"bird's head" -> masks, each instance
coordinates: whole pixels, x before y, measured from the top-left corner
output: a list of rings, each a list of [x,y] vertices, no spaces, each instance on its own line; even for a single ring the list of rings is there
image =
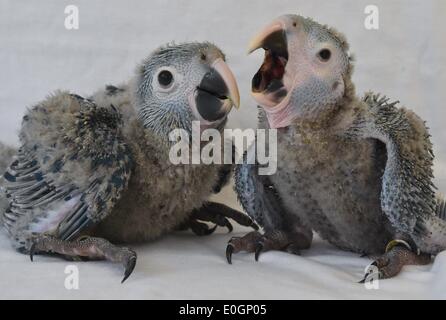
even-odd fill
[[[254,98],[265,110],[271,127],[276,128],[288,126],[297,118],[306,119],[314,119],[328,113],[347,95],[353,94],[353,86],[350,81],[351,69],[351,63],[347,43],[343,36],[332,29],[321,25],[308,18],[295,15],[285,15],[276,19],[259,33],[251,42],[248,51],[250,53],[260,48],[265,50],[264,60],[259,70],[252,79],[252,94]]]
[[[201,128],[219,128],[226,120],[227,116],[233,105],[238,107],[240,102],[239,92],[235,78],[225,61],[225,57],[221,50],[212,43],[198,43],[170,44],[160,48],[151,54],[138,68],[136,83],[136,92],[139,117],[146,128],[150,128],[159,134],[166,134],[174,129],[184,129],[190,132],[192,121],[200,121]]]

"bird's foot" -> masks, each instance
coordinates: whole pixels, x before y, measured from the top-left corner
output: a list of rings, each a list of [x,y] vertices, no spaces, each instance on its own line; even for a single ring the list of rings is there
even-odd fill
[[[186,230],[190,228],[194,233],[200,236],[209,235],[213,233],[218,226],[227,228],[230,233],[234,229],[228,218],[233,220],[243,226],[251,227],[256,230],[259,229],[255,222],[245,214],[220,203],[212,202],[206,202],[201,208],[193,211],[189,220],[184,225],[180,226],[180,230]],[[208,225],[202,222],[210,222],[215,224],[215,226],[210,228]]]
[[[414,252],[408,243],[402,240],[392,240],[386,248],[386,252],[372,263],[369,267],[364,277],[359,283],[364,283],[371,277],[378,279],[387,279],[396,276],[402,269],[406,265],[425,265],[431,263],[431,255],[427,254]]]
[[[300,250],[309,248],[311,244],[311,240],[300,234],[292,233],[287,233],[282,231],[278,231],[267,233],[263,235],[256,231],[253,231],[242,237],[232,237],[228,243],[226,250],[226,257],[229,264],[232,264],[232,254],[244,251],[251,253],[255,253],[255,260],[258,261],[260,254],[263,252],[274,250],[288,252],[293,254],[300,255]]]
[[[40,253],[54,253],[59,254],[65,257],[76,258],[87,258],[90,260],[95,260],[104,259],[113,262],[121,263],[125,267],[124,277],[121,282],[124,282],[131,274],[136,264],[137,256],[135,252],[129,248],[116,246],[103,238],[87,237],[82,237],[74,241],[65,241],[49,235],[40,235],[33,239],[29,252],[31,261],[33,261],[33,255]]]

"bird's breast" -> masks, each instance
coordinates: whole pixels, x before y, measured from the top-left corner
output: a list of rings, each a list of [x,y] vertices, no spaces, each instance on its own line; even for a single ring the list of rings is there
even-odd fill
[[[101,229],[109,233],[107,239],[113,238],[118,242],[140,242],[154,239],[168,232],[173,230],[188,218],[192,210],[201,206],[210,195],[213,187],[217,180],[217,167],[210,165],[174,165],[162,166],[146,165],[136,169],[130,180],[129,186],[109,217],[102,224]]]
[[[278,170],[276,175],[273,179],[286,206],[305,221],[324,238],[341,247],[356,251],[369,251],[384,244],[387,239],[388,221],[382,213],[380,204],[381,178],[385,164],[385,157],[376,156],[377,147],[373,140],[353,141],[337,137],[312,137],[296,135],[279,137],[278,142]]]

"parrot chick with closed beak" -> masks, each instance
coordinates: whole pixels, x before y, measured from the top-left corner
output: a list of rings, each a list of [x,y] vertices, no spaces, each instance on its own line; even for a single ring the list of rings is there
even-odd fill
[[[446,248],[446,202],[435,193],[432,170],[433,156],[430,136],[424,122],[413,112],[378,94],[367,93],[361,98],[356,95],[351,76],[353,67],[346,38],[333,29],[298,15],[285,15],[276,19],[261,32],[250,45],[249,52],[262,48],[266,51],[263,64],[252,80],[252,93],[259,106],[259,128],[277,129],[277,172],[270,176],[260,176],[255,165],[244,164],[237,166],[235,190],[244,209],[264,230],[264,235],[254,231],[245,236],[231,239],[226,250],[228,262],[232,262],[232,254],[241,251],[255,252],[256,261],[262,251],[281,250],[296,254],[312,245],[313,230],[329,242],[342,249],[377,257],[373,263],[380,278],[389,278],[398,274],[405,264],[428,264],[433,256]]]
[[[222,204],[208,201],[212,193],[219,191],[231,173],[231,165],[172,164],[169,158],[169,149],[175,141],[170,141],[169,134],[173,129],[183,129],[190,133],[193,121],[199,121],[201,127],[223,130],[232,106],[239,106],[239,94],[235,78],[226,63],[224,53],[214,45],[206,42],[167,45],[156,50],[139,66],[133,79],[119,86],[108,86],[87,98],[61,90],[29,109],[23,119],[20,135],[21,146],[4,174],[2,185],[7,206],[3,213],[2,222],[16,249],[29,255],[51,253],[68,258],[103,259],[123,264],[125,268],[124,282],[133,270],[136,262],[136,253],[130,249],[115,244],[142,242],[154,239],[173,230],[190,228],[199,235],[211,234],[217,225],[232,229],[229,217],[246,226],[254,226],[250,218]],[[206,221],[216,223],[214,228],[207,227]],[[9,152],[3,152],[3,157],[9,157]]]

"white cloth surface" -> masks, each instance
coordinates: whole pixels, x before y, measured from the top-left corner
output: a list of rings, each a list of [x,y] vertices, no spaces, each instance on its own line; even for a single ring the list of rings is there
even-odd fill
[[[28,256],[20,254],[12,250],[4,233],[0,233],[0,299],[220,299],[433,299],[446,298],[446,276],[446,251],[440,254],[433,265],[423,266],[407,266],[396,278],[379,281],[379,289],[368,289],[358,282],[362,277],[366,266],[372,261],[368,258],[361,258],[358,254],[342,251],[326,243],[316,236],[311,249],[303,251],[301,256],[280,252],[266,252],[261,255],[259,261],[255,262],[253,254],[243,253],[234,254],[232,266],[226,262],[225,251],[227,241],[233,236],[241,236],[252,230],[235,226],[234,233],[228,234],[224,228],[219,228],[217,233],[206,237],[198,237],[189,232],[176,232],[151,243],[131,246],[138,253],[138,260],[134,272],[124,284],[120,284],[123,274],[122,266],[104,261],[84,262],[68,262],[59,258],[37,255],[31,263]],[[79,271],[79,290],[67,290],[65,286],[65,270],[68,265],[75,265]],[[224,199],[237,209],[235,199],[230,187],[226,187],[216,200]]]
[[[372,1],[380,10],[380,30],[369,31],[364,28],[364,8],[370,1],[324,1],[276,0],[244,1],[237,0],[145,1],[28,1],[0,0],[0,141],[18,145],[17,133],[24,110],[56,89],[69,89],[81,95],[87,95],[106,84],[119,84],[131,76],[135,67],[151,50],[170,41],[210,40],[223,49],[238,80],[242,97],[242,109],[230,115],[230,127],[256,127],[255,104],[249,95],[250,79],[260,65],[261,52],[248,57],[245,53],[248,41],[261,27],[280,14],[299,13],[336,28],[345,34],[356,57],[354,80],[359,94],[370,89],[384,93],[415,111],[427,121],[433,137],[435,155],[435,181],[440,190],[446,191],[446,133],[444,127],[446,92],[446,39],[443,32],[446,27],[446,1]],[[433,265],[408,267],[396,278],[380,282],[380,290],[368,290],[357,283],[370,260],[334,248],[317,237],[312,248],[299,256],[278,252],[269,252],[262,255],[258,264],[252,255],[236,254],[233,266],[227,265],[224,256],[225,245],[230,236],[224,232],[202,239],[187,233],[176,233],[150,243],[134,247],[140,256],[135,271],[124,285],[120,284],[122,267],[105,262],[73,263],[47,257],[36,256],[34,263],[11,249],[4,233],[0,230],[0,298],[144,298],[148,299],[179,298],[235,298],[282,298],[286,299],[309,298],[446,298],[446,253],[440,254]],[[78,5],[80,12],[80,30],[69,31],[64,28],[64,7],[69,4]],[[67,290],[64,286],[66,264],[75,264],[80,269],[80,290]],[[218,199],[236,206],[233,194],[227,189]],[[236,228],[233,235],[241,235],[246,229]]]

